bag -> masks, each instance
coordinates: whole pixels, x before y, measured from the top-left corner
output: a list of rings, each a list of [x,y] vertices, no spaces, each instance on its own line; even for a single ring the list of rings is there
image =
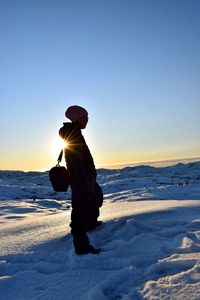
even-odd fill
[[[69,175],[67,170],[64,166],[60,166],[60,163],[62,159],[63,151],[62,149],[61,152],[58,158],[58,164],[54,167],[50,169],[49,174],[49,178],[53,188],[55,192],[65,192],[68,190],[69,184]]]

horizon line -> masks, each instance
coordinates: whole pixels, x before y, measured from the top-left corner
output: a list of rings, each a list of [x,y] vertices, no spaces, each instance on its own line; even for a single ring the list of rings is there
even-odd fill
[[[181,163],[188,162],[195,162],[200,161],[200,157],[186,157],[184,158],[177,158],[161,160],[144,161],[140,162],[129,162],[123,163],[109,164],[96,166],[96,169],[120,169],[124,167],[138,166],[143,165],[147,165],[168,166],[173,165],[179,162]],[[50,170],[51,169],[47,169],[43,170],[41,169],[31,170],[24,170],[4,169],[0,169],[0,171],[16,171],[27,172],[46,172]]]
[[[168,165],[173,165],[175,163],[179,161],[194,161],[194,162],[199,160],[200,162],[200,157],[187,157],[183,158],[176,158],[170,159],[158,160],[154,160],[138,162],[129,162],[123,163],[109,164],[98,166],[97,169],[104,169],[109,168],[107,169],[116,168],[122,166],[130,166],[145,165],[149,165],[154,164],[152,165],[164,164],[171,163]]]

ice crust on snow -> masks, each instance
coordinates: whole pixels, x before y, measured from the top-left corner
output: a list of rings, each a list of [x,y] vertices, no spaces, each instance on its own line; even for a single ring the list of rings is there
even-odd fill
[[[105,223],[96,230],[89,233],[91,241],[95,246],[102,248],[102,252],[98,255],[92,255],[78,256],[74,254],[69,227],[71,209],[70,190],[66,193],[54,193],[48,179],[48,172],[0,171],[0,242],[0,299],[6,300],[13,299],[50,299],[59,300],[84,299],[89,300],[120,299],[130,300],[153,299],[168,299],[195,300],[199,299],[200,287],[200,162],[191,163],[159,168],[148,166],[129,167],[117,170],[98,169],[98,181],[102,188],[105,196],[104,204],[101,210],[101,220]]]

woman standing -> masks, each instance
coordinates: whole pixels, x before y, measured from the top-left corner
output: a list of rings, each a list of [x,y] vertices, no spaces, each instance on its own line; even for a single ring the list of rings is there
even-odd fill
[[[71,190],[72,190],[72,206],[71,221],[70,225],[73,238],[73,242],[76,254],[85,254],[89,253],[98,254],[101,250],[93,247],[90,243],[86,231],[93,230],[103,222],[97,220],[99,215],[99,207],[101,207],[103,202],[103,195],[100,187],[96,181],[97,175],[93,159],[88,147],[82,134],[81,130],[87,127],[88,119],[88,112],[82,107],[75,105],[70,107],[66,110],[65,115],[71,122],[64,123],[62,128],[59,131],[60,136],[66,141],[67,145],[65,152],[65,157],[67,168],[69,173]]]

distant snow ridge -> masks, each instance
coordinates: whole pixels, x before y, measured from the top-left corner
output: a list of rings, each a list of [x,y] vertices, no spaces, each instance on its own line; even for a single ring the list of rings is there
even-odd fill
[[[106,199],[112,199],[114,201],[127,199],[131,200],[150,200],[155,199],[159,200],[166,199],[176,199],[180,200],[187,199],[200,199],[199,187],[200,179],[200,162],[184,164],[180,163],[174,166],[166,167],[156,167],[143,165],[134,167],[128,167],[117,170],[98,169],[98,181],[102,187]],[[67,193],[55,193],[52,188],[48,176],[48,172],[32,172],[10,171],[0,171],[0,200],[19,199],[26,198],[31,199],[44,198],[61,200],[66,199],[70,200],[70,188]]]
[[[19,199],[23,198],[36,200],[35,199],[49,198],[50,199],[69,199],[70,190],[66,193],[58,193],[54,192],[48,177],[48,172],[34,172],[12,171],[0,171],[0,200]]]
[[[151,200],[155,199],[159,200],[166,199],[175,199],[179,200],[184,199],[200,199],[199,189],[200,177],[200,162],[184,164],[180,163],[174,166],[168,167],[159,167],[145,166],[127,167],[123,169],[109,171],[107,175],[104,169],[102,173],[100,169],[98,179],[102,187],[105,194],[105,198],[112,198],[113,201],[127,199],[127,194],[129,200]]]

